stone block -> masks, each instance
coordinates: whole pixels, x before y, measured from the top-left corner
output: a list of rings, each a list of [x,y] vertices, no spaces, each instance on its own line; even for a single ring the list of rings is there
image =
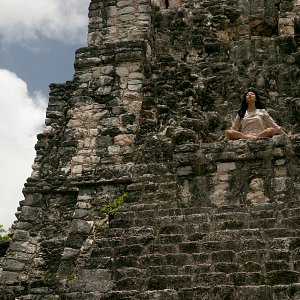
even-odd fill
[[[100,124],[107,127],[110,126],[116,126],[116,127],[118,126],[120,122],[119,123],[119,118],[115,117],[111,117],[109,118],[105,118],[100,121]]]
[[[32,254],[35,253],[36,249],[36,245],[31,244],[28,242],[26,242],[12,241],[10,245],[10,250],[12,251],[19,252],[23,252],[28,254]]]
[[[236,169],[236,165],[235,162],[230,162],[226,163],[218,163],[217,166],[217,172],[220,173],[226,173],[232,171]]]
[[[122,0],[117,2],[117,7],[120,7],[131,6],[133,2],[131,1],[133,0]]]
[[[190,300],[195,299],[208,300],[212,299],[211,290],[211,288],[209,287],[199,286],[200,287],[188,288],[181,289],[178,293],[178,299],[181,300]]]
[[[140,266],[140,262],[143,265],[148,259],[148,257],[139,257],[139,260],[136,259],[136,256],[119,256],[115,261],[114,265],[116,268],[120,268],[129,267],[136,268]],[[152,262],[152,263],[154,266],[156,262],[155,258]],[[154,258],[153,256],[152,258]]]
[[[116,270],[116,279],[119,280],[123,278],[132,277],[130,278],[137,277],[143,277],[143,279],[146,275],[146,271],[138,268],[124,268]]]
[[[108,154],[111,155],[118,155],[120,152],[120,146],[118,145],[114,146],[109,146],[108,149]]]
[[[235,253],[234,251],[222,250],[224,251],[220,251],[214,252],[212,254],[212,261],[215,262],[230,262],[234,261],[235,257]]]
[[[210,264],[197,264],[193,265],[188,265],[181,268],[180,268],[179,272],[183,274],[192,274],[205,273],[209,273],[212,269],[212,265]]]
[[[200,252],[196,253],[195,253],[191,255],[191,261],[194,262],[195,265],[202,264],[204,264],[210,262],[210,254],[198,251]]]
[[[156,290],[171,289],[169,288],[174,289],[174,288],[179,289],[182,287],[189,287],[191,284],[191,276],[189,275],[170,275],[166,276],[154,276],[149,279],[148,285],[148,289],[151,290]]]
[[[195,274],[194,279],[194,285],[205,286],[209,286],[228,285],[232,284],[232,282],[229,278],[226,273],[220,272],[209,272],[211,273],[207,273]]]
[[[25,263],[20,261],[11,259],[7,259],[5,265],[5,270],[7,271],[14,272],[18,272],[23,271],[25,267]]]
[[[234,273],[238,271],[239,267],[239,265],[234,263],[217,263],[213,265],[214,271],[217,272],[230,273]]]
[[[261,264],[254,262],[248,261],[250,262],[246,262],[246,263],[241,265],[240,267],[240,271],[243,272],[261,272],[263,269],[263,264]]]
[[[286,182],[287,178],[285,177],[275,177],[277,178],[273,178],[272,183],[274,190],[278,192],[286,191]]]
[[[74,292],[74,291],[83,292],[106,292],[111,291],[111,290],[113,286],[113,282],[109,280],[101,279],[103,280],[99,280],[99,282],[95,281],[74,281],[70,282],[69,287],[70,285],[70,290]]]
[[[299,272],[290,271],[286,270],[278,271],[268,272],[265,279],[267,285],[278,285],[283,284],[288,285],[293,283],[297,283],[299,279]]]
[[[272,291],[270,287],[262,285],[263,286],[242,286],[238,288],[234,291],[234,295],[233,299],[236,300],[255,300],[268,299],[272,299]]]
[[[29,232],[24,230],[17,229],[14,231],[13,240],[16,241],[29,241]]]
[[[290,268],[287,262],[283,261],[268,261],[267,263],[266,261],[265,268],[266,272],[269,272],[281,270],[288,270]]]
[[[96,92],[96,95],[102,96],[109,95],[112,90],[112,87],[110,86],[105,86],[103,87],[99,87]]]
[[[138,11],[142,13],[151,13],[152,10],[150,5],[148,4],[146,5],[139,5],[138,7]]]
[[[245,250],[247,251],[242,251],[236,254],[236,261],[240,262],[238,263],[243,263],[254,262],[260,264],[262,264],[265,260],[265,259],[267,252],[264,250]]]
[[[142,83],[138,83],[138,82],[136,79],[135,81],[131,81],[131,83],[128,82],[128,90],[131,91],[137,91],[141,89],[142,87]]]
[[[244,239],[246,240],[242,240],[241,247],[244,251],[248,250],[263,249],[267,248],[267,242],[265,240],[259,239]]]
[[[179,251],[183,253],[198,253],[199,251],[199,244],[196,242],[187,242],[179,244]]]
[[[248,272],[250,273],[242,272],[237,272],[229,275],[229,276],[232,281],[234,285],[239,286],[256,286],[262,284],[264,281],[264,276],[259,272]]]
[[[8,287],[7,287],[4,285],[0,285],[0,299],[7,300],[12,300],[16,299],[15,296],[14,292]]]
[[[89,234],[91,230],[93,225],[92,222],[87,221],[83,220],[73,220],[71,224],[71,232],[78,233]]]
[[[107,14],[107,15],[109,18],[117,16],[117,7],[115,6],[109,6],[106,8]]]
[[[299,229],[300,225],[300,217],[298,216],[296,217],[292,217],[283,219],[282,221],[282,225],[286,227],[286,228],[295,229],[295,230]]]
[[[72,175],[80,175],[82,172],[82,165],[78,165],[73,167],[72,167],[71,171]]]
[[[278,23],[279,31],[279,35],[281,36],[285,36],[294,35],[294,22],[293,18],[279,18]]]
[[[180,234],[161,234],[160,236],[160,240],[162,244],[166,244],[179,243],[183,241],[184,240],[184,236]]]
[[[0,282],[1,284],[5,284],[10,285],[18,283],[19,279],[19,274],[18,272],[4,271],[1,273]]]
[[[193,173],[192,167],[190,166],[186,166],[182,167],[178,167],[177,170],[177,175],[180,176],[185,176],[189,175]]]
[[[181,253],[175,253],[173,254],[166,254],[165,256],[165,260],[166,264],[178,266],[182,266],[187,264],[190,256],[189,254]]]
[[[135,136],[131,134],[121,134],[123,135],[118,135],[114,137],[114,142],[116,145],[123,146],[128,146],[133,144],[134,142]]]
[[[118,256],[136,255],[140,255],[142,252],[143,251],[143,247],[140,245],[129,245],[131,246],[127,246],[119,247],[115,248],[115,250]]]
[[[42,195],[38,193],[35,193],[31,194],[27,194],[25,197],[24,205],[27,206],[36,206],[41,203],[42,199]]]
[[[141,294],[141,299],[148,300],[159,299],[170,300],[174,300],[178,299],[177,296],[177,291],[175,290],[169,289],[165,289],[163,290],[145,291],[145,292]]]
[[[121,15],[120,15],[119,19],[124,22],[128,22],[131,21],[135,18],[134,15],[128,14],[123,14]]]

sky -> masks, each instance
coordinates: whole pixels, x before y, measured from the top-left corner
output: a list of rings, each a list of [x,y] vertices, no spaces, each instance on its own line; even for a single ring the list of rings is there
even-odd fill
[[[76,49],[86,46],[88,19],[88,7],[91,0],[0,0],[0,222],[7,231],[16,219],[15,215],[20,201],[24,199],[22,191],[27,178],[31,175],[33,162],[36,154],[34,149],[37,134],[43,130],[50,83],[63,83],[68,80],[72,80],[74,73],[73,67]]]

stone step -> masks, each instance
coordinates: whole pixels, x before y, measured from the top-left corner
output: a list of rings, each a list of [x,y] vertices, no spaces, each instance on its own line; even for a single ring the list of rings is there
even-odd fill
[[[142,226],[153,226],[159,224],[163,226],[173,225],[176,224],[180,226],[184,225],[187,229],[187,233],[198,230],[207,232],[211,227],[218,231],[227,230],[236,230],[259,229],[269,229],[275,231],[279,231],[280,227],[285,230],[293,229],[296,230],[300,230],[300,217],[291,217],[282,219],[279,221],[275,218],[256,219],[248,220],[242,216],[238,217],[235,219],[228,217],[228,221],[221,221],[217,222],[209,221],[208,215],[179,215],[164,217],[158,217],[156,211],[146,210],[138,212],[138,214],[128,214],[125,212],[118,212],[115,217],[110,223],[110,228],[126,228]]]
[[[140,292],[135,290],[129,290],[125,291],[116,291],[108,292],[102,295],[101,298],[90,298],[93,300],[100,300],[98,299],[105,300],[137,300],[141,298],[139,298]],[[84,297],[86,298],[80,298],[83,299],[91,299],[88,297]],[[78,299],[80,299],[79,297]]]
[[[147,210],[158,210],[160,207],[159,203],[128,203],[124,202],[120,207],[117,213],[127,211],[125,212],[132,211],[137,212]]]
[[[158,275],[177,275],[181,273],[182,274],[180,271],[181,266],[167,265],[162,265],[158,266],[149,266],[147,269],[147,276],[150,277]]]
[[[282,227],[279,227],[275,228],[265,229],[263,232],[264,236],[268,239],[281,238],[290,238],[299,237],[300,235],[300,230],[293,230],[289,228]],[[298,238],[299,239],[300,241],[300,238]]]
[[[291,267],[288,261],[278,260],[267,260],[265,264],[265,268],[266,272],[279,271],[294,269],[292,265]]]
[[[273,238],[269,240],[265,240],[256,237],[252,238],[248,238],[248,230],[245,238],[241,237],[236,237],[236,240],[232,239],[235,235],[230,235],[227,241],[226,239],[220,240],[216,239],[216,235],[205,236],[205,235],[196,236],[194,235],[190,237],[183,234],[177,234],[175,233],[155,235],[153,230],[148,228],[143,234],[139,234],[134,230],[132,235],[126,229],[127,234],[123,231],[121,236],[116,236],[110,237],[109,233],[104,237],[98,238],[95,242],[99,249],[97,251],[105,256],[110,253],[113,249],[124,256],[127,252],[129,253],[135,249],[140,248],[139,253],[146,251],[150,253],[164,253],[165,251],[175,253],[197,254],[198,253],[211,253],[219,251],[223,251],[249,253],[252,251],[259,253],[260,249],[266,251],[272,255],[272,252],[286,255],[287,250],[293,250],[299,249],[300,239],[296,237],[285,237]],[[168,226],[170,227],[165,227],[163,232],[170,232],[183,231],[182,227]],[[278,260],[275,254],[275,260]],[[242,236],[244,234],[240,231]],[[227,231],[224,235],[229,233]]]
[[[147,289],[150,290],[154,290],[171,289],[178,290],[185,287],[191,287],[193,286],[192,275],[157,275],[150,277],[147,284]]]
[[[207,232],[209,229],[220,230],[262,229],[280,230],[280,228],[287,229],[293,229],[300,230],[300,217],[294,215],[299,211],[295,210],[291,211],[292,216],[284,218],[278,216],[278,214],[269,210],[261,210],[257,211],[253,214],[240,212],[230,212],[210,215],[207,213],[203,213],[197,214],[193,213],[187,214],[183,214],[184,210],[176,208],[164,209],[158,209],[157,205],[151,206],[156,208],[152,209],[148,206],[139,206],[137,211],[129,211],[125,210],[117,212],[114,218],[110,223],[110,227],[117,228],[125,228],[141,226],[151,226],[159,224],[162,226],[169,226],[173,224],[176,224],[180,226],[186,226],[188,232],[198,230]],[[284,214],[290,214],[287,209]]]
[[[280,211],[281,210],[277,210],[274,204],[268,204],[249,207],[241,206],[223,206],[218,208],[208,207],[195,206],[191,207],[178,207],[177,203],[174,202],[176,205],[172,207],[170,201],[168,201],[168,207],[163,208],[163,202],[156,201],[157,197],[156,198],[157,193],[145,195],[149,197],[149,202],[138,203],[126,202],[121,205],[118,212],[126,211],[128,214],[128,211],[132,212],[147,211],[153,211],[157,210],[160,216],[181,215],[187,216],[192,215],[204,215],[209,216],[211,220],[218,221],[223,221],[235,219],[248,219],[277,218]],[[299,208],[298,207],[294,208],[286,208],[282,209],[282,215],[285,217],[295,217],[299,216]],[[170,195],[161,195],[164,197],[168,196],[168,200]]]
[[[140,294],[140,298],[138,299],[149,300],[169,300],[173,300],[177,299],[177,291],[173,289],[164,289],[160,290],[146,291]]]
[[[99,230],[98,234],[100,239],[103,237],[106,238],[124,238],[130,236],[136,236],[153,235],[155,231],[154,227],[152,226],[131,226],[133,227],[123,228],[106,228],[102,230]]]
[[[300,215],[300,208],[298,207],[296,208],[289,208],[281,210],[281,215],[282,213],[283,217],[299,217]]]
[[[187,273],[188,274],[200,274],[202,273],[207,274],[216,272],[227,273],[233,273],[238,271],[239,269],[239,265],[235,263],[229,262],[222,262],[220,263],[210,263],[186,266],[185,266],[180,270],[183,274]]]
[[[249,221],[248,226],[249,229],[272,229],[276,227],[277,227],[278,221],[276,218],[266,218],[262,219],[257,219]]]
[[[300,216],[293,216],[291,217],[285,218],[281,220],[281,225],[289,229],[298,229],[299,231],[300,227]]]
[[[145,283],[145,277],[137,276],[133,277],[128,277],[122,278],[118,280],[115,280],[115,289],[120,291],[127,290],[133,290],[131,289],[138,290],[142,290],[143,287]]]
[[[172,289],[164,289],[160,290],[155,290],[140,292],[132,290],[124,291],[120,291],[110,292],[97,299],[106,300],[141,300],[139,299],[148,300],[152,300],[156,299],[163,300],[173,300],[177,299],[177,291],[176,291]],[[84,298],[87,299],[91,299],[89,298]],[[94,300],[94,298],[90,298],[92,299]]]
[[[202,286],[227,285],[242,286],[257,286],[266,284],[271,285],[288,285],[298,283],[300,273],[286,270],[284,271],[275,271],[264,274],[260,272],[234,272],[230,273],[217,271],[213,272],[193,273],[185,275],[156,275],[149,278],[148,285],[148,289],[152,290],[155,289],[165,289],[169,288],[177,290],[184,287],[201,285]]]
[[[275,299],[281,300],[285,299],[294,300],[298,300],[300,292],[300,284],[292,284],[290,285],[276,285],[272,286],[268,285],[251,286],[251,285],[240,286],[224,285],[202,286],[196,286],[192,288],[185,288],[178,291],[178,297],[174,299],[183,300],[190,300],[199,299],[204,300],[219,299],[242,300],[257,300],[264,299],[268,300]]]
[[[299,251],[295,253],[294,259],[290,256],[289,252],[269,249],[268,248],[256,250],[254,249],[247,250],[241,249],[243,251],[231,250],[219,250],[211,247],[199,250],[201,243],[192,245],[194,246],[190,248],[190,243],[182,243],[177,247],[173,244],[162,246],[157,245],[157,249],[152,245],[149,247],[144,247],[140,244],[122,245],[121,246],[96,248],[92,250],[91,257],[116,257],[116,264],[124,263],[128,267],[134,267],[139,266],[146,268],[149,266],[163,266],[168,265],[183,266],[192,263],[196,265],[203,264],[209,264],[217,266],[217,269],[223,272],[233,272],[238,270],[245,271],[253,271],[264,270],[268,271],[279,270],[293,270],[294,265],[296,272],[299,268]]]
[[[212,242],[216,243],[218,242],[220,243],[228,241],[240,241],[246,239],[263,239],[264,234],[261,230],[257,229],[244,229],[236,230],[238,229],[234,229],[230,230],[219,230],[213,231],[207,234],[202,240],[204,242]]]
[[[187,288],[173,289],[168,288],[164,289],[147,290],[143,292],[135,290],[112,291],[105,293],[99,293],[95,292],[89,293],[76,293],[64,295],[64,299],[69,300],[77,299],[104,300],[137,300],[141,299],[146,300],[193,300],[197,299],[206,300],[219,299],[242,300],[278,299],[279,300],[287,299],[292,300],[298,300],[300,292],[300,284],[292,284],[290,285],[264,285],[254,286],[248,285],[240,286],[224,285],[202,286],[199,285]]]
[[[220,222],[236,220],[242,220],[246,221],[251,220],[251,214],[247,212],[225,212],[221,213],[216,213],[211,216],[211,220],[215,222]]]

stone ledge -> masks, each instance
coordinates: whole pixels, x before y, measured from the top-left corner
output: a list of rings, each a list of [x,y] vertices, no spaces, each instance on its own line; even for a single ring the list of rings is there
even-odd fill
[[[135,41],[121,41],[110,43],[104,43],[100,46],[92,46],[80,48],[76,51],[76,56],[75,63],[74,67],[76,72],[81,71],[89,66],[100,65],[103,63],[101,57],[114,55],[114,63],[121,61],[130,61],[138,59],[139,60],[143,59],[146,52],[147,46],[147,42],[143,40],[137,40]]]
[[[263,138],[255,140],[238,140],[225,142],[205,143],[199,145],[198,150],[195,151],[195,147],[191,147],[194,151],[189,152],[184,149],[181,153],[180,149],[175,155],[175,161],[179,162],[182,165],[186,164],[189,162],[196,161],[205,164],[215,161],[223,162],[230,161],[252,160],[257,159],[266,159],[288,157],[300,155],[300,134],[295,134],[290,137],[284,136],[276,136],[272,138]]]

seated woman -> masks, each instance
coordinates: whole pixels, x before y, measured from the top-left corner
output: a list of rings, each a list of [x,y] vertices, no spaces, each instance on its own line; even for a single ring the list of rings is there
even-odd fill
[[[275,122],[263,107],[263,106],[257,93],[252,90],[250,90],[244,94],[244,96],[240,108],[231,128],[225,131],[225,141],[229,140],[246,139],[250,139],[264,137],[272,137],[277,134],[286,134]]]

